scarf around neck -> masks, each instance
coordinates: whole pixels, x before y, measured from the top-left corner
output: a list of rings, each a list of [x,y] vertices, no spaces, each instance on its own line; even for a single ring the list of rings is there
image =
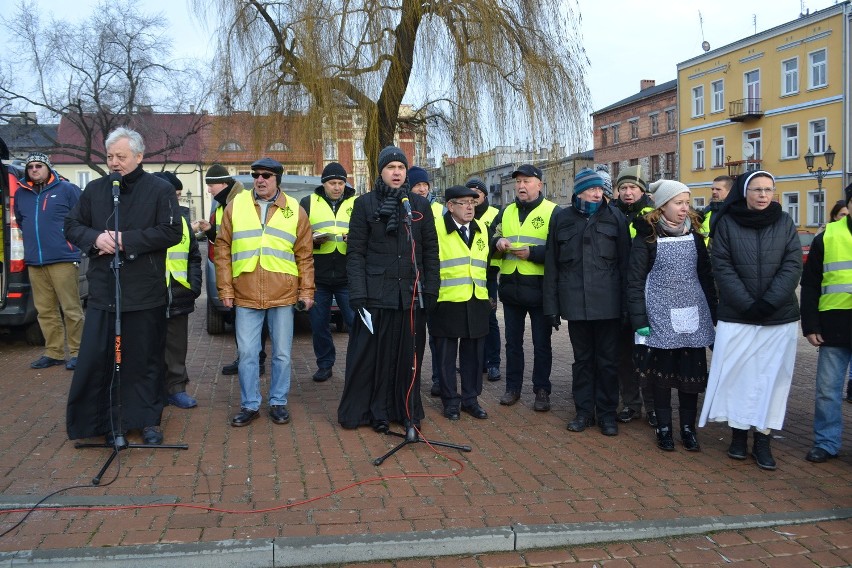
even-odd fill
[[[386,225],[386,234],[397,232],[399,221],[398,213],[400,201],[403,196],[407,195],[408,183],[404,183],[401,187],[395,189],[387,186],[383,180],[379,177],[376,181],[373,191],[377,192],[380,203],[379,210],[375,213],[375,217],[385,219]]]

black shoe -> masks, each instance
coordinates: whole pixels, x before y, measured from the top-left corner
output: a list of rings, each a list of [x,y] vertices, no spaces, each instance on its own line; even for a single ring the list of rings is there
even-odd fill
[[[389,430],[389,422],[386,420],[377,420],[372,423],[372,427],[375,432],[380,433],[387,433]]]
[[[30,367],[34,369],[42,369],[65,364],[66,362],[62,359],[55,359],[46,356],[42,356],[35,361],[31,363]]]
[[[727,455],[733,459],[744,460],[747,458],[748,450],[747,446],[748,430],[744,429],[731,428],[732,434],[731,443],[727,452]]]
[[[461,411],[466,413],[477,419],[484,419],[488,418],[487,412],[478,405],[480,404],[475,404],[468,406],[462,406]]]
[[[290,413],[285,405],[271,405],[269,411],[269,415],[273,422],[277,424],[286,424],[290,422]]]
[[[499,400],[499,404],[509,406],[513,405],[518,402],[520,398],[520,394],[515,392],[505,392],[503,396]]]
[[[697,439],[697,435],[694,426],[686,425],[681,427],[681,440],[686,450],[695,452],[700,451],[700,445]]]
[[[312,377],[313,381],[318,382],[324,382],[331,378],[332,374],[332,367],[321,367],[316,371]]]
[[[494,382],[501,380],[501,373],[499,367],[488,367],[486,372],[488,381]]]
[[[158,445],[162,444],[163,440],[163,434],[161,428],[158,426],[149,426],[143,428],[142,434],[144,443],[150,445]]]
[[[772,471],[776,469],[776,463],[772,455],[770,443],[771,439],[770,435],[755,431],[752,449],[752,455],[756,461],[759,468]]]
[[[656,428],[655,432],[657,439],[657,444],[659,448],[665,451],[674,451],[675,447],[672,434],[672,428],[670,424]]]
[[[613,419],[606,420],[601,420],[599,425],[601,433],[606,436],[614,436],[618,435],[618,429],[617,422]]]
[[[647,418],[648,424],[652,427],[656,428],[658,424],[657,422],[657,418],[656,414],[654,410],[650,410],[648,411],[647,412]]]
[[[847,383],[847,387],[846,402],[852,403],[852,379],[850,379]]]
[[[821,463],[825,462],[830,459],[837,458],[837,454],[831,454],[826,450],[822,448],[815,446],[809,451],[805,457],[806,460],[813,463]]]
[[[583,414],[578,414],[575,419],[567,424],[567,430],[574,432],[580,432],[584,431],[587,427],[592,426],[596,423],[593,417]]]
[[[640,416],[640,412],[628,407],[624,407],[622,411],[618,413],[617,418],[618,421],[624,423],[628,423],[638,416]]]
[[[538,412],[546,412],[550,410],[551,406],[549,397],[549,393],[540,388],[536,393],[536,396],[534,404],[533,409]]]
[[[452,421],[456,421],[460,419],[459,409],[453,408],[446,408],[443,412],[444,417]]]
[[[430,390],[430,396],[435,397],[439,397],[441,396],[441,392],[440,385],[438,384],[433,383]]]
[[[223,366],[221,372],[224,375],[237,375],[239,371],[238,367],[239,363],[239,359],[235,359],[233,363]]]
[[[244,408],[241,408],[240,412],[235,416],[231,419],[230,424],[235,427],[240,427],[248,425],[249,423],[258,418],[259,414],[259,410],[252,410]]]

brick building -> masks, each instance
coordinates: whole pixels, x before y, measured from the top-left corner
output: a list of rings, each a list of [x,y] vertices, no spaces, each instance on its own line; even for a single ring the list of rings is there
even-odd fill
[[[595,163],[607,165],[614,182],[622,168],[637,165],[647,168],[649,180],[664,178],[677,180],[679,176],[677,152],[678,146],[677,80],[673,80],[659,85],[652,80],[642,80],[639,92],[593,113],[594,153]]]

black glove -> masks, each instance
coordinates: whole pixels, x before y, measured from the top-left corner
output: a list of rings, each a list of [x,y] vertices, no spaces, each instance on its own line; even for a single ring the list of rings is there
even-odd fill
[[[773,312],[774,312],[775,308],[765,300],[761,299],[754,302],[743,314],[743,318],[753,321],[762,321]]]
[[[366,306],[366,300],[362,298],[356,299],[350,298],[349,302],[350,308],[354,311],[358,311]]]
[[[433,314],[437,307],[438,299],[436,295],[430,294],[424,294],[423,296],[424,302],[424,306],[426,310],[427,314]]]
[[[552,315],[550,316],[546,316],[549,320],[550,325],[555,329],[553,330],[559,330],[559,328],[561,324],[561,317],[558,315]]]

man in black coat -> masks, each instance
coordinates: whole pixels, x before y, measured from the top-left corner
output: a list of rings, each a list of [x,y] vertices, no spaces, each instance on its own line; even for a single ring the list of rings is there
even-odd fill
[[[432,363],[439,368],[439,381],[445,417],[451,420],[458,420],[462,411],[478,419],[485,419],[488,415],[477,402],[482,390],[482,374],[485,340],[489,332],[489,315],[491,311],[486,284],[488,255],[488,232],[486,226],[473,218],[478,191],[462,186],[452,186],[445,191],[446,214],[436,220],[441,268],[441,284],[437,306],[430,321],[431,334],[435,338],[436,358]],[[457,388],[456,371],[458,367],[461,380],[461,396]]]
[[[433,309],[437,302],[439,283],[438,245],[434,217],[427,200],[409,191],[407,180],[407,158],[401,149],[390,145],[380,152],[378,162],[380,175],[372,191],[355,199],[347,242],[347,269],[349,280],[350,306],[356,314],[350,334],[346,364],[344,388],[338,410],[338,421],[346,429],[368,424],[378,432],[386,432],[391,421],[409,426],[418,425],[424,414],[420,397],[420,372],[426,337],[426,310]],[[411,216],[407,214],[404,202],[410,204]],[[368,317],[372,327],[364,323]]]
[[[181,219],[174,190],[170,184],[144,171],[141,165],[144,153],[144,142],[138,132],[119,127],[106,138],[107,164],[114,175],[91,181],[65,221],[65,234],[90,260],[88,270],[89,296],[80,352],[68,396],[66,423],[69,439],[77,439],[106,434],[109,441],[128,429],[142,429],[145,443],[162,443],[163,435],[159,427],[164,400],[162,383],[166,329],[166,250],[181,241]],[[121,377],[116,382],[114,350],[116,299],[115,272],[112,266],[117,249],[120,265],[118,269],[121,324]],[[115,232],[114,192],[118,197],[118,228]]]

